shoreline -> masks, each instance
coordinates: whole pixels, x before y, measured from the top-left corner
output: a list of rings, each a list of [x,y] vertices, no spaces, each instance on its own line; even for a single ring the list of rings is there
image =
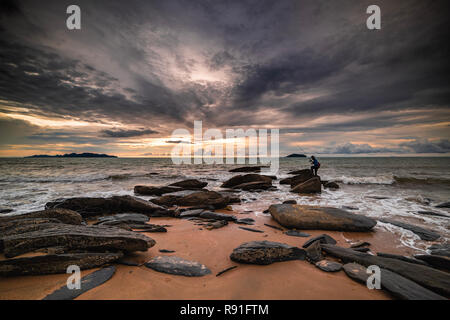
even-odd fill
[[[242,214],[233,211],[217,210],[216,212],[234,214],[240,218],[255,218],[255,224],[249,227],[265,231],[262,233],[255,233],[240,229],[239,225],[232,223],[220,229],[207,230],[188,220],[172,218],[151,218],[150,223],[171,225],[166,233],[142,233],[156,240],[156,245],[145,252],[136,252],[128,256],[126,260],[133,260],[141,264],[158,255],[173,255],[205,264],[212,273],[200,278],[179,276],[160,273],[143,266],[127,266],[113,263],[117,269],[113,277],[105,283],[79,296],[78,300],[108,300],[112,299],[151,300],[191,299],[196,300],[243,300],[279,300],[327,299],[336,300],[362,300],[394,299],[389,293],[381,290],[370,290],[364,285],[354,282],[342,271],[335,273],[324,272],[308,262],[299,260],[274,263],[266,266],[235,263],[228,258],[233,249],[245,242],[259,240],[276,241],[300,247],[310,238],[325,233],[334,238],[340,246],[349,247],[348,241],[361,240],[371,242],[371,252],[384,252],[407,255],[415,251],[402,245],[394,235],[379,230],[370,232],[345,232],[314,230],[304,230],[312,237],[305,238],[289,236],[264,224],[279,225],[270,215]],[[52,275],[5,277],[0,280],[0,299],[40,299],[64,285],[69,275],[64,274]],[[235,265],[239,267],[216,277],[218,272]],[[81,270],[82,277],[100,268]],[[176,253],[159,253],[160,249],[174,250]]]

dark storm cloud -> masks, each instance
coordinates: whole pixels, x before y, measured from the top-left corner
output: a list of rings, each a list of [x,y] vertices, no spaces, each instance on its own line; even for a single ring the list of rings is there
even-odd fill
[[[108,129],[101,132],[104,137],[117,138],[137,137],[149,134],[165,134],[182,125],[192,126],[192,119],[202,120],[211,127],[271,125],[278,120],[288,120],[289,129],[282,123],[277,123],[284,133],[294,132],[317,133],[355,132],[406,125],[431,124],[450,120],[448,109],[450,99],[449,76],[449,33],[446,1],[403,0],[399,1],[378,0],[382,15],[382,30],[370,31],[366,28],[366,9],[373,1],[282,0],[196,1],[181,0],[165,1],[120,0],[100,1],[77,0],[82,12],[82,30],[72,32],[65,29],[65,10],[71,1],[2,1],[0,23],[0,99],[27,109],[28,113],[40,116],[63,117],[92,122],[119,123],[135,128],[154,128],[158,130]],[[444,145],[423,140],[394,148],[399,151],[447,150]],[[344,143],[330,152],[361,153],[389,152],[381,148]],[[306,125],[314,118],[331,115],[356,115],[354,120]],[[422,110],[422,114],[408,117],[384,113],[391,110],[407,114],[412,110]],[[59,135],[48,136],[27,134],[32,139],[57,139]],[[292,129],[292,121],[303,125]]]
[[[441,141],[431,142],[426,139],[419,139],[409,142],[401,143],[400,146],[408,149],[416,153],[446,153],[450,152],[450,141],[447,139],[439,140]]]
[[[107,137],[118,138],[135,137],[158,133],[159,132],[149,129],[142,129],[138,130],[104,130],[102,131],[103,135]]]

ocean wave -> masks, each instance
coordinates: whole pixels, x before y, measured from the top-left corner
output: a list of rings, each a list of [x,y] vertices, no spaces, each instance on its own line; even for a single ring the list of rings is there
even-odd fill
[[[429,177],[425,178],[405,177],[402,177],[394,176],[395,183],[398,184],[428,184],[426,185],[439,184],[450,185],[450,179],[442,178],[433,178]]]
[[[351,185],[354,184],[371,184],[390,185],[394,184],[395,180],[394,181],[394,176],[390,175],[381,175],[379,176],[355,177],[342,176],[335,179],[329,179],[327,180],[332,180],[338,182]]]

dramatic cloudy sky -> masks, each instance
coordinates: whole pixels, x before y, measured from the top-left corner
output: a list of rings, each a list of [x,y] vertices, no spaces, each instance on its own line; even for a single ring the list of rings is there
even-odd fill
[[[176,143],[171,134],[177,127],[192,130],[194,120],[203,120],[203,128],[280,128],[281,154],[296,152],[326,154],[377,155],[387,154],[450,155],[450,114],[448,1],[403,0],[399,1],[293,0],[216,0],[143,0],[31,1],[0,1],[0,156],[20,156],[45,153],[54,154],[69,152],[99,152],[127,156],[157,156],[167,154]],[[66,27],[66,8],[72,4],[80,5],[82,30],[69,31]],[[382,30],[368,30],[366,9],[372,3],[381,7]]]

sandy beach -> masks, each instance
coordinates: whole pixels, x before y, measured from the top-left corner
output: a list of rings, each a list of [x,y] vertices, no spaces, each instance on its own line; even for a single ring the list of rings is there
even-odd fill
[[[255,219],[255,224],[252,228],[264,231],[264,233],[255,233],[240,229],[238,225],[232,223],[220,229],[207,230],[187,220],[171,218],[151,218],[150,223],[170,226],[167,233],[144,233],[156,241],[156,245],[146,252],[134,253],[127,258],[141,264],[158,255],[175,255],[184,259],[197,261],[209,267],[212,273],[200,278],[179,276],[160,273],[143,266],[128,266],[116,264],[118,270],[109,281],[81,295],[76,299],[141,299],[145,300],[172,299],[298,299],[364,299],[368,300],[393,299],[389,294],[381,290],[370,290],[365,286],[355,282],[346,276],[344,272],[328,273],[322,271],[306,261],[286,261],[264,266],[256,265],[239,264],[230,260],[229,256],[232,250],[244,242],[260,240],[276,241],[300,247],[308,238],[287,236],[278,230],[265,226],[264,223],[279,226],[269,215],[241,214],[220,209],[218,212],[234,214],[240,217],[250,217]],[[64,274],[57,275],[25,276],[2,278],[0,282],[0,299],[41,299],[66,283],[68,275]],[[343,232],[311,230],[306,231],[313,236],[325,233],[337,240],[339,246],[348,247],[350,241],[361,240],[371,242],[371,252],[386,252],[407,255],[411,253],[407,248],[401,247],[400,241],[387,232]],[[235,264],[239,267],[216,277],[217,273]],[[82,270],[82,276],[89,274],[98,269]],[[172,250],[176,253],[159,253],[160,249]]]

